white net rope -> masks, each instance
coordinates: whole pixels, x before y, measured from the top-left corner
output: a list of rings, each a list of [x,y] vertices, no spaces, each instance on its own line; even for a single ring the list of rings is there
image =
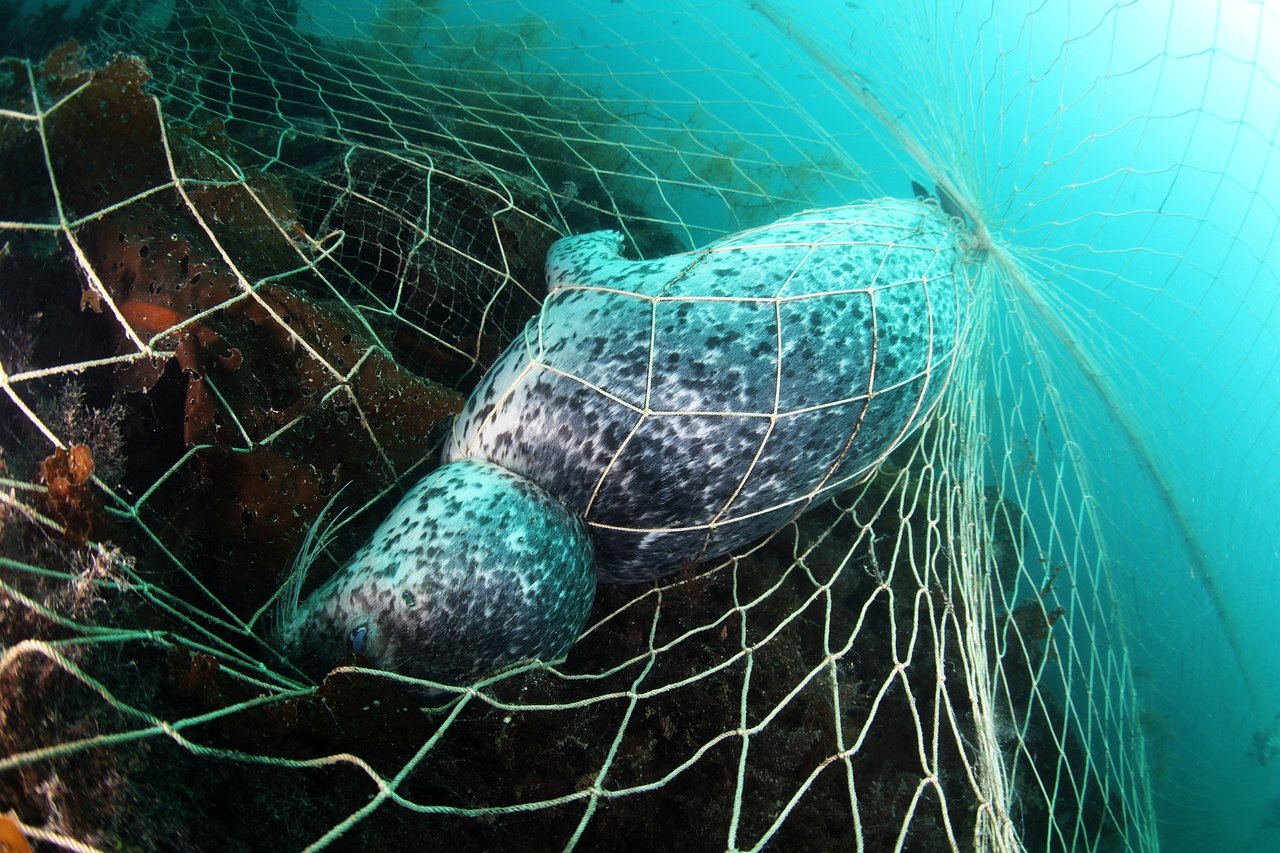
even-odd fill
[[[1112,566],[1107,503],[1132,496],[1098,484],[1098,447],[1150,436],[1175,403],[1126,373],[1098,384],[1097,366],[1151,361],[1095,311],[1100,301],[1145,319],[1175,348],[1180,305],[1166,248],[1106,244],[1105,217],[1078,219],[1064,202],[1069,187],[1104,210],[1157,169],[1135,161],[1123,175],[1088,160],[1089,145],[1126,127],[1090,110],[1090,96],[1146,60],[1075,80],[1072,44],[1103,45],[1123,12],[1105,7],[1086,22],[1046,8],[994,24],[987,8],[876,13],[840,4],[826,29],[771,3],[557,5],[408,2],[364,5],[179,1],[174,4],[99,3],[76,20],[85,47],[60,43],[0,71],[0,525],[0,808],[28,837],[71,849],[395,847],[435,835],[466,849],[612,849],[624,841],[660,849],[1145,850],[1159,847],[1146,739]],[[312,685],[265,640],[263,613],[310,525],[337,488],[348,511],[312,577],[316,585],[357,548],[406,489],[437,465],[447,419],[541,303],[546,252],[557,236],[618,228],[632,257],[660,257],[806,208],[909,193],[912,178],[944,186],[975,224],[981,251],[966,271],[969,307],[946,395],[929,422],[868,479],[750,548],[647,585],[601,585],[585,633],[563,662],[530,665],[448,691],[422,708],[393,676],[348,665]],[[1141,394],[1165,402],[1140,429],[1107,411],[1117,399]],[[1036,31],[1067,33],[1058,61],[1035,66]],[[1187,530],[1176,509],[1152,498],[1152,529]],[[1060,101],[1052,125],[1029,124],[1047,90]],[[1008,147],[992,129],[1026,121],[1024,147]],[[1178,49],[1156,47],[1158,62],[1177,62]],[[878,43],[897,49],[892,73]]]

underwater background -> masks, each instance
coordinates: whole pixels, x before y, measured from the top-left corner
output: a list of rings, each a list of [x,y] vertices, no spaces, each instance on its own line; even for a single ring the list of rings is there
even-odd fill
[[[965,586],[963,611],[1058,644],[1014,661],[964,659],[950,685],[986,672],[997,695],[1003,667],[1029,669],[1044,706],[1009,689],[1013,736],[998,739],[1009,778],[1039,725],[1067,755],[1079,747],[1090,757],[1087,774],[1069,760],[1026,786],[1051,805],[1085,776],[1103,786],[1117,830],[1044,828],[1011,805],[1007,814],[1024,849],[1280,850],[1280,541],[1280,63],[1280,8],[1254,0],[1102,2],[649,2],[327,2],[75,4],[47,8],[30,1],[0,5],[6,53],[37,63],[73,33],[90,49],[79,68],[105,64],[117,48],[141,56],[164,115],[203,147],[178,165],[208,184],[253,185],[254,168],[288,187],[263,205],[279,221],[293,202],[308,233],[368,230],[367,246],[329,269],[323,245],[303,263],[283,248],[267,253],[251,227],[226,244],[257,280],[314,295],[331,282],[397,266],[392,215],[427,202],[412,188],[430,164],[495,197],[526,179],[504,202],[527,213],[514,281],[537,281],[544,246],[561,233],[621,226],[635,254],[659,256],[800,210],[942,186],[990,236],[991,251],[977,264],[972,368],[955,378],[955,400],[902,469],[935,468],[1020,507],[1007,529],[1013,581]],[[136,540],[154,539],[236,613],[237,624],[184,585],[173,596],[245,628],[272,584],[264,574],[252,605],[223,593],[244,579],[201,575],[199,553],[211,547],[188,516],[152,517],[194,452],[228,439],[221,420],[103,484],[102,504],[149,533],[124,535],[87,521],[88,542],[112,541],[139,557],[133,588],[158,559]],[[14,530],[34,515],[69,521],[41,503],[52,479],[38,475],[49,435],[31,427],[47,369],[116,356],[111,348],[47,351],[23,369],[6,349],[5,457],[7,559],[51,569]],[[109,187],[93,201],[53,213],[12,187],[0,213],[6,336],[44,308],[11,290],[71,241],[38,251],[27,244],[57,229],[76,235],[143,190]],[[430,803],[453,809],[591,799],[577,831],[548,833],[558,846],[609,844],[585,775],[565,793],[525,788],[508,796],[462,782]],[[409,345],[372,319],[369,333],[405,371],[464,393],[494,349],[477,319],[468,360]],[[326,146],[402,157],[413,169],[384,166],[359,192],[392,210],[385,220],[339,208],[321,189],[344,184]],[[3,117],[21,123],[74,92],[74,71],[8,69]],[[408,436],[385,444],[387,466],[356,486],[369,517],[436,458]],[[177,676],[199,700],[156,693],[143,708],[148,726],[254,701],[191,674]],[[54,729],[4,745],[0,807],[37,824],[16,796],[43,746],[72,742],[84,732]],[[67,638],[11,613],[54,606],[23,585],[31,573],[7,564],[4,648]],[[17,131],[0,132],[5,182],[62,168],[57,155],[18,154]],[[805,843],[863,835],[774,836],[792,806],[771,792],[773,811],[741,845]],[[94,611],[80,625],[183,634],[163,619]],[[1016,849],[1009,835],[983,835],[959,818],[945,836],[956,849]],[[464,315],[395,303],[389,314],[422,334]],[[533,314],[540,291],[491,301],[508,335]],[[355,58],[328,77],[288,51],[316,43]],[[981,528],[971,551],[995,553],[1002,527],[981,507],[955,516]],[[282,463],[305,520],[314,517],[325,489]],[[321,836],[348,815],[338,807],[288,840],[343,845],[353,836]],[[201,637],[200,648],[227,668],[262,652]],[[634,784],[677,779],[710,734]],[[289,742],[273,758],[306,761],[342,742],[312,732],[314,755]],[[875,560],[876,543],[836,526],[848,555]],[[885,848],[939,849],[913,837],[900,816]],[[595,675],[614,671],[588,640],[575,663]],[[761,744],[816,767],[830,751]],[[982,577],[978,562],[949,554],[952,577]],[[592,722],[620,754],[627,724]],[[219,732],[211,748],[237,754],[259,748]],[[706,613],[688,616],[687,625],[716,627],[717,599],[709,592]],[[742,786],[732,804],[707,809],[737,830]],[[670,849],[723,848],[720,823],[707,847],[685,834]],[[965,446],[948,452],[946,434],[969,414]],[[159,343],[165,323],[120,316]],[[371,432],[388,437],[418,410],[376,423]],[[247,500],[200,481],[210,504]],[[630,607],[645,594],[625,589],[599,606]],[[566,706],[611,686],[571,695],[533,681]],[[1033,631],[1014,616],[1027,601],[1043,616]],[[105,411],[112,394],[86,380],[92,407]],[[188,400],[173,374],[149,388]],[[286,562],[296,540],[281,537],[267,561]],[[354,317],[378,314],[340,285]],[[614,754],[584,763],[604,784]],[[438,151],[487,169],[485,177],[453,167]],[[913,528],[908,506],[879,531]],[[353,463],[314,452],[316,472]],[[725,766],[749,779],[747,751]],[[409,753],[426,742],[411,728],[401,738]],[[0,721],[13,730],[30,724],[11,709]],[[723,659],[690,662],[690,672],[717,670]],[[974,699],[974,719],[1004,719]],[[780,604],[779,626],[806,604]],[[818,664],[797,654],[795,679]],[[922,499],[944,528],[953,516]],[[254,413],[274,406],[245,390]],[[415,74],[439,88],[416,94]],[[81,269],[109,267],[91,252]],[[431,397],[413,378],[405,394]],[[40,109],[21,91],[48,94]]]

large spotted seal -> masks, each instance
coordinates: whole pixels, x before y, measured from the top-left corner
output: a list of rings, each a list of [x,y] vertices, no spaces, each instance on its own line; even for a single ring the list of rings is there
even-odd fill
[[[520,660],[563,655],[582,628],[598,578],[629,583],[657,578],[685,562],[721,555],[777,529],[813,503],[867,472],[924,419],[946,383],[959,333],[964,227],[930,200],[882,200],[798,214],[718,240],[699,250],[646,262],[623,259],[621,234],[599,232],[561,239],[546,259],[549,290],[544,306],[476,388],[455,421],[442,466],[412,490],[353,560],[282,622],[282,639],[298,659],[329,666],[350,649],[367,655],[376,666],[426,678],[464,680]]]

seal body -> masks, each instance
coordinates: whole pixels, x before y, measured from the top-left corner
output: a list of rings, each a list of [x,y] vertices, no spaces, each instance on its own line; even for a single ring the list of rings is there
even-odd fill
[[[619,233],[599,232],[559,240],[547,256],[549,292],[543,308],[487,374],[455,420],[442,467],[418,482],[350,562],[299,605],[302,570],[294,571],[277,620],[278,641],[302,669],[318,676],[354,651],[384,670],[436,681],[465,682],[526,659],[553,659],[565,654],[583,628],[599,579],[640,582],[668,573],[683,562],[720,555],[777,529],[822,497],[865,474],[926,417],[948,379],[959,334],[963,228],[933,201],[885,200],[793,215],[768,226],[729,236],[697,251],[649,261],[624,260]]]
[[[562,239],[552,246],[547,263],[549,293],[542,310],[495,364],[456,418],[444,460],[485,459],[537,483],[585,521],[593,539],[600,578],[621,582],[651,580],[687,561],[718,556],[779,528],[814,502],[868,472],[917,426],[936,402],[950,372],[960,323],[962,228],[932,201],[886,199],[800,214],[722,239],[696,251],[646,262],[621,258],[621,234],[599,232]]]
[[[316,679],[345,657],[357,652],[376,668],[441,682],[462,683],[523,660],[561,658],[577,638],[593,600],[596,578],[591,543],[581,521],[538,485],[481,459],[441,467],[417,483],[344,567],[283,618],[277,630],[287,656]]]

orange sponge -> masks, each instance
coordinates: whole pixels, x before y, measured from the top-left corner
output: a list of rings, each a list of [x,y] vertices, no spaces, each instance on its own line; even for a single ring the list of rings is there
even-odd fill
[[[17,822],[11,813],[0,813],[0,853],[31,853],[31,848],[23,835],[19,830]]]

